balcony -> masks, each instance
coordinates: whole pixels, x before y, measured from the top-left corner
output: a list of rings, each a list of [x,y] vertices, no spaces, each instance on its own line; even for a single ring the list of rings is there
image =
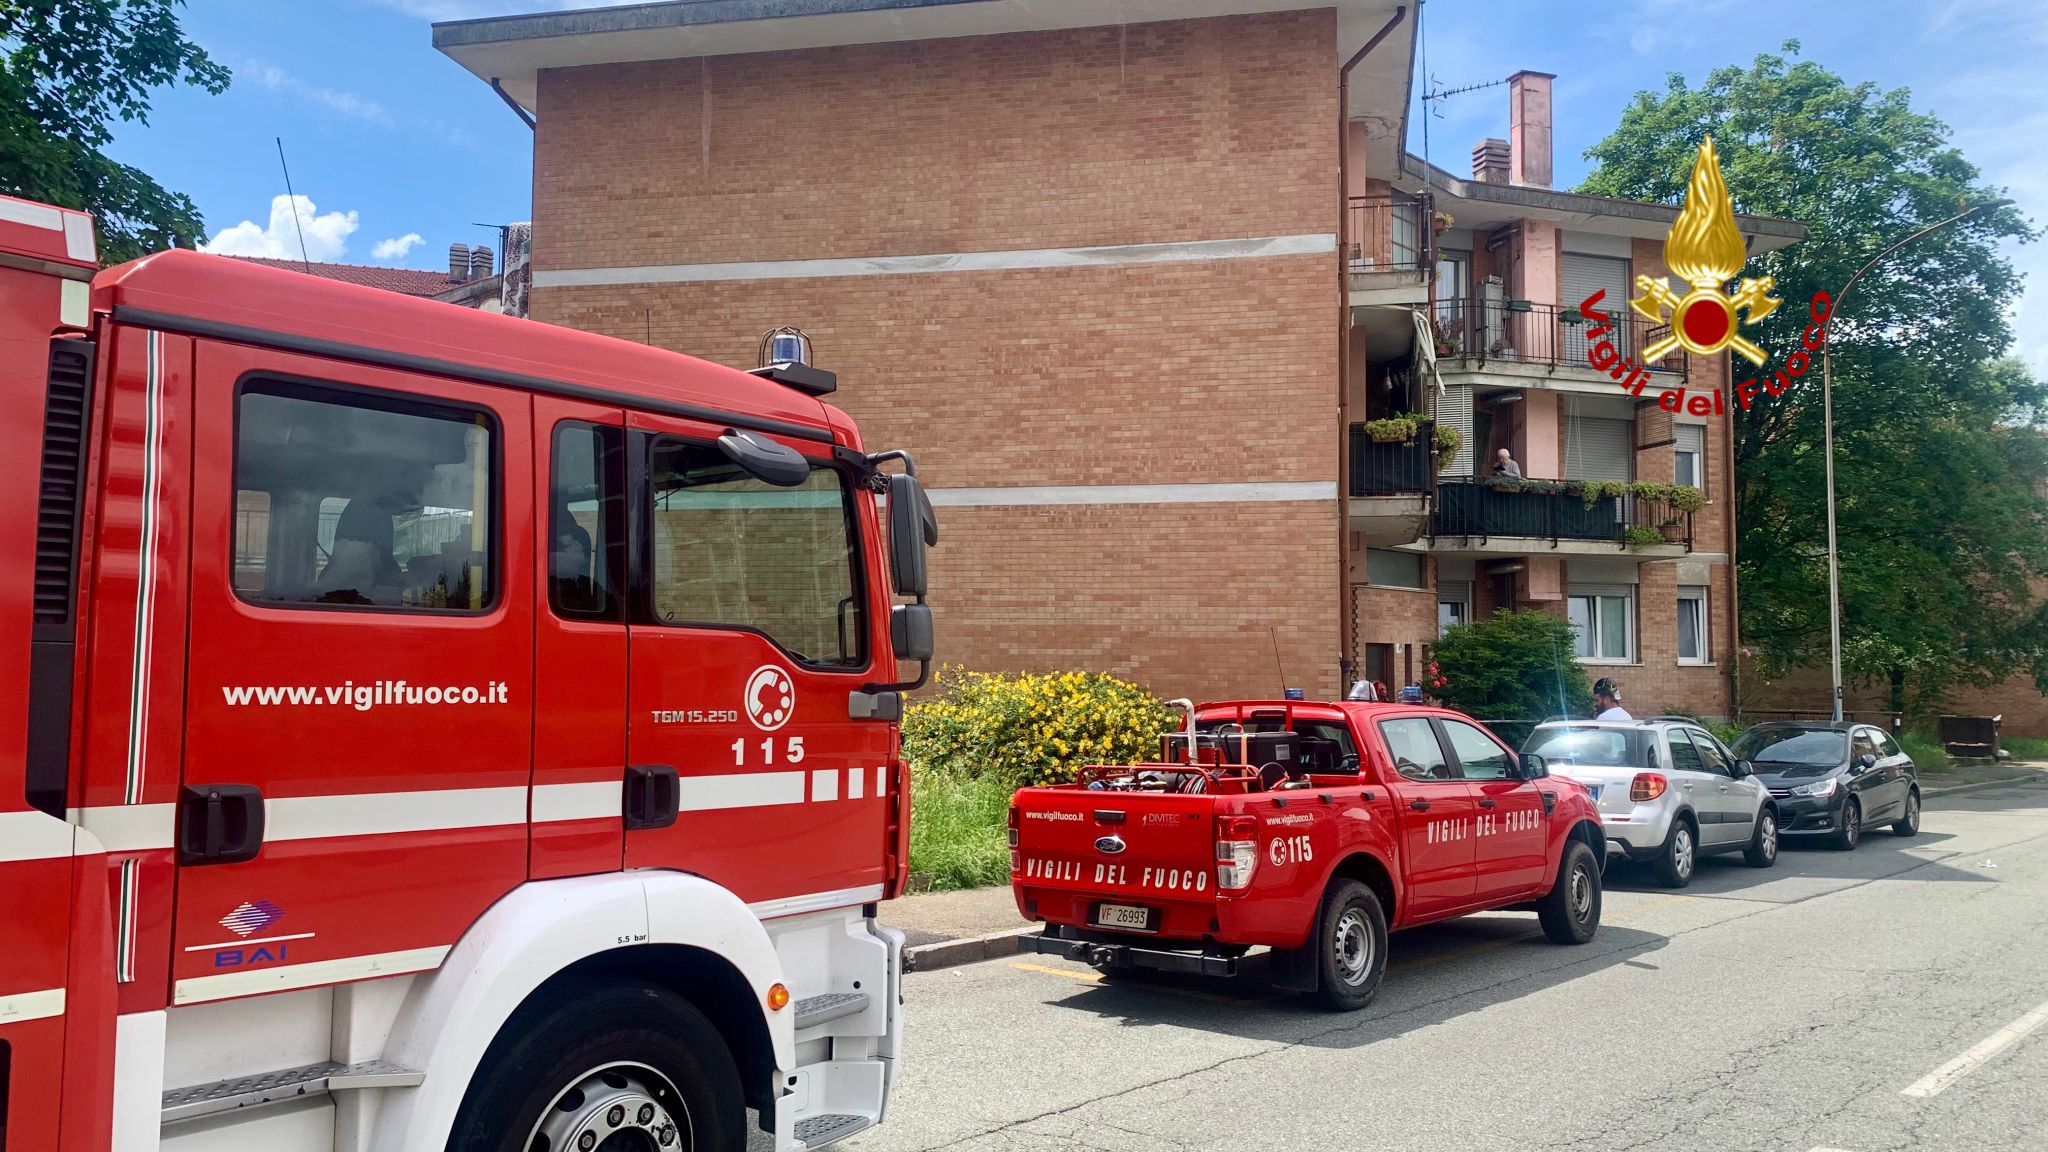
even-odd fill
[[[1608,388],[1618,387],[1608,374],[1591,367],[1588,350],[1599,342],[1586,336],[1595,323],[1582,318],[1576,308],[1520,301],[1459,300],[1439,300],[1434,306],[1437,329],[1451,349],[1438,355],[1439,371],[1487,371],[1526,375],[1534,373],[1566,380],[1600,382]],[[1620,301],[1620,315],[1610,310],[1610,320],[1624,321],[1601,338],[1612,342],[1625,358],[1635,362],[1639,351],[1669,334],[1669,325],[1651,325],[1628,309],[1627,301]],[[1674,351],[1651,363],[1640,365],[1652,376],[1644,391],[1684,387],[1689,364],[1684,351]]]
[[[1428,517],[1428,497],[1435,485],[1436,473],[1433,447],[1434,425],[1425,421],[1414,438],[1400,442],[1385,443],[1372,440],[1360,422],[1350,425],[1348,450],[1351,530],[1362,533],[1371,547],[1383,547],[1410,543],[1421,537]]]
[[[1643,559],[1675,558],[1691,552],[1693,543],[1693,514],[1673,508],[1667,501],[1634,494],[1604,495],[1589,504],[1573,482],[1536,480],[1516,482],[1439,481],[1427,525],[1431,551],[1454,554],[1527,554],[1545,552],[1585,555],[1628,553]]]
[[[1434,257],[1430,249],[1432,212],[1429,199],[1398,192],[1349,197],[1345,219],[1347,252],[1354,306],[1422,304],[1428,298],[1427,277]]]

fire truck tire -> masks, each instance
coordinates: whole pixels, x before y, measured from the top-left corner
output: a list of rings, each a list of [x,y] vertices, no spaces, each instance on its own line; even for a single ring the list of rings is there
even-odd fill
[[[1335,1011],[1353,1011],[1365,1007],[1374,997],[1382,981],[1386,963],[1388,934],[1384,912],[1376,895],[1364,884],[1354,880],[1341,880],[1326,894],[1315,935],[1307,946],[1315,950],[1318,961],[1318,1004]]]
[[[1590,847],[1580,840],[1567,840],[1561,859],[1559,872],[1552,889],[1537,905],[1539,922],[1549,940],[1561,944],[1585,944],[1593,938],[1599,925],[1602,900],[1601,869]]]
[[[515,1014],[490,1046],[465,1097],[448,1144],[449,1152],[565,1152],[580,1147],[647,1147],[669,1152],[743,1152],[746,1146],[746,1117],[737,1064],[714,1026],[700,1011],[670,991],[646,986],[591,982],[573,985]]]

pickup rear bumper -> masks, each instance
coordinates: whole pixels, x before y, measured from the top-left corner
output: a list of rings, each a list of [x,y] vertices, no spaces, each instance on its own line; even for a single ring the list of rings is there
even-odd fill
[[[1156,948],[1099,939],[1081,939],[1062,936],[1059,928],[1049,928],[1044,934],[1023,936],[1020,940],[1020,951],[1061,957],[1105,967],[1130,967],[1228,977],[1238,974],[1238,957],[1201,952]]]

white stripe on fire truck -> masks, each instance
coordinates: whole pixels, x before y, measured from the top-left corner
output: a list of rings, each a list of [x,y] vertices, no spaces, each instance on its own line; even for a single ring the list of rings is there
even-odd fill
[[[131,805],[142,801],[147,748],[147,706],[153,633],[161,473],[159,458],[162,444],[161,397],[163,382],[163,333],[152,331],[146,334],[146,373],[140,539],[137,567],[137,592],[124,801]]]
[[[135,975],[138,899],[138,878],[140,859],[131,856],[120,861],[120,887],[116,939],[117,983],[134,982]]]
[[[0,812],[0,862],[7,862],[67,858],[73,854],[76,835],[72,826],[41,811],[32,810]]]
[[[680,810],[686,812],[797,804],[805,803],[805,784],[807,773],[799,771],[688,776],[681,778]]]
[[[404,792],[265,798],[265,842],[521,825],[528,821],[528,788],[519,786],[455,789]]]
[[[172,846],[175,805],[168,803],[93,806],[71,810],[72,821],[95,836],[109,853],[168,849]]]
[[[451,945],[337,958],[306,963],[262,967],[175,981],[173,1003],[179,1006],[257,994],[436,969],[451,950]]]
[[[748,904],[749,909],[760,919],[764,920],[879,901],[884,893],[883,885],[868,886],[795,896]]]
[[[617,780],[599,782],[535,785],[532,790],[531,812],[533,821],[539,823],[593,819],[618,818],[622,815],[623,785]]]
[[[65,1011],[65,988],[50,989],[0,996],[0,1025],[14,1024],[63,1015]]]

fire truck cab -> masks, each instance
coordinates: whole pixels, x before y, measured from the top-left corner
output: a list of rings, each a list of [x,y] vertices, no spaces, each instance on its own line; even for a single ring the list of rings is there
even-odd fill
[[[780,1149],[818,1148],[880,1121],[899,1064],[901,936],[874,920],[907,876],[908,799],[896,721],[933,657],[923,568],[936,523],[902,453],[867,454],[850,419],[822,399],[830,375],[791,363],[751,373],[601,337],[179,250],[99,272],[90,220],[74,211],[0,200],[0,491],[0,743],[0,1149],[269,1151],[742,1149],[749,1107]]]

